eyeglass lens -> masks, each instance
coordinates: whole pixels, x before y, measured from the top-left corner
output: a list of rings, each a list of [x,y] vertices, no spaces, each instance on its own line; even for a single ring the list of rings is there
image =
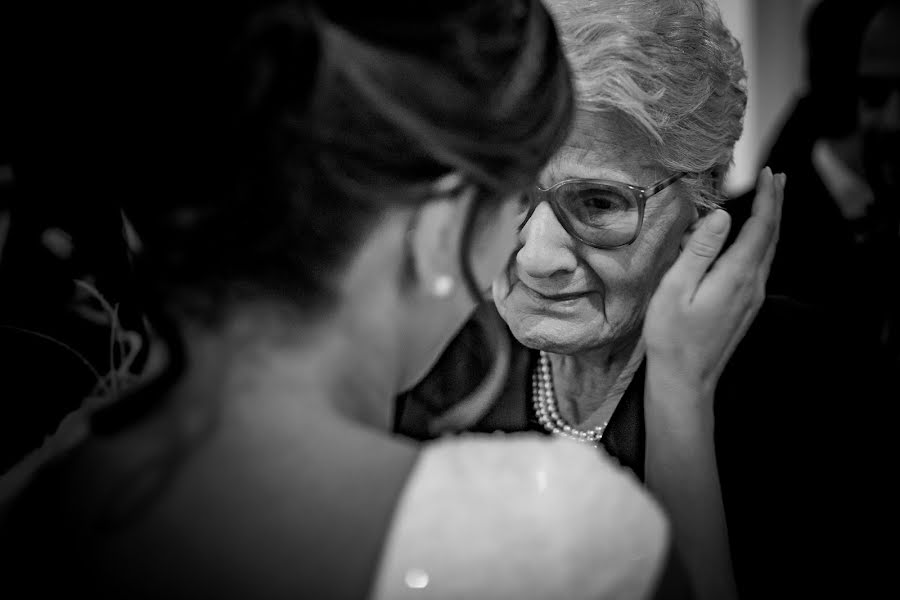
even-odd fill
[[[640,211],[635,195],[614,185],[595,182],[573,181],[548,191],[534,190],[530,199],[530,207],[535,207],[541,200],[548,199],[556,215],[562,221],[562,225],[577,237],[592,245],[613,247],[629,243],[634,237],[640,225]],[[523,221],[531,215],[529,211],[523,214]]]

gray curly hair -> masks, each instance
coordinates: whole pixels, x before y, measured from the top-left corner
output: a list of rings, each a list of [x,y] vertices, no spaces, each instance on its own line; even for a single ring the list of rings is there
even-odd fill
[[[654,160],[665,169],[690,174],[682,180],[699,208],[712,208],[726,200],[721,184],[733,160],[733,148],[741,134],[747,98],[746,77],[740,45],[723,23],[718,8],[703,0],[545,0],[556,21],[574,74],[578,109],[591,112],[617,112],[644,133],[650,143]]]

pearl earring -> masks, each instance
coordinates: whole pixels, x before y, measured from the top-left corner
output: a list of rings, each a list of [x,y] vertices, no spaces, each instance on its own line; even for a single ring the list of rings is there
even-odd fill
[[[455,286],[454,279],[448,275],[438,275],[432,284],[431,289],[432,294],[437,297],[444,298],[450,295]]]

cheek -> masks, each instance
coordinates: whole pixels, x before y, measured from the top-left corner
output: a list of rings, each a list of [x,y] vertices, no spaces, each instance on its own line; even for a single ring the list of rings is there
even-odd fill
[[[654,263],[649,255],[642,252],[637,252],[629,255],[614,255],[609,257],[600,264],[595,260],[591,266],[603,282],[603,305],[606,318],[611,326],[616,327],[634,319],[641,311],[641,307],[647,304],[654,288]]]
[[[643,312],[663,276],[679,254],[682,234],[684,227],[666,227],[663,231],[649,231],[632,246],[589,261],[593,270],[599,275],[604,285],[604,300],[608,319],[613,324],[643,317]]]

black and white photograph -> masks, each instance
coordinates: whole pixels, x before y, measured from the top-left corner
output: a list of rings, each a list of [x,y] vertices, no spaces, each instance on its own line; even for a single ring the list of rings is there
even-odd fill
[[[890,596],[896,503],[889,447],[900,390],[900,0],[271,0],[57,3],[11,0],[0,5],[0,598],[19,599],[651,600],[866,599]]]

